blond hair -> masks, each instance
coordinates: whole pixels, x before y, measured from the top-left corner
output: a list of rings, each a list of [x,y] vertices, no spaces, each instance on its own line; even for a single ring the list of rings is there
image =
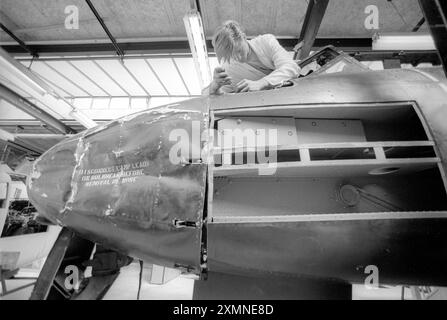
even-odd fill
[[[217,28],[215,32],[212,40],[212,44],[215,50],[219,62],[220,64],[221,60],[229,62],[232,58],[234,59],[237,57],[236,52],[242,42],[246,40],[246,36],[239,24],[235,21],[230,20],[225,22]]]

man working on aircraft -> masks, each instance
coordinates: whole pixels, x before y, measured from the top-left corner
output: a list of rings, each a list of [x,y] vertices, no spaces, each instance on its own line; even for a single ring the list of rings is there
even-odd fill
[[[256,37],[251,40],[247,40],[245,34],[237,22],[233,21],[227,21],[217,29],[213,37],[212,42],[214,48],[221,67],[215,68],[212,82],[209,87],[209,94],[216,94],[265,90],[279,86],[284,82],[299,75],[299,68],[292,58],[280,44],[274,36],[270,34],[261,35]]]

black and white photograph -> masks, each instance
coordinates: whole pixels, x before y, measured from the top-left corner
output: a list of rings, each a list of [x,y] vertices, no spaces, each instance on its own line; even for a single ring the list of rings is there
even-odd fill
[[[282,315],[299,306],[285,302],[293,300],[447,300],[447,0],[0,0],[0,307],[14,300],[144,300],[165,319],[264,318],[290,318]]]

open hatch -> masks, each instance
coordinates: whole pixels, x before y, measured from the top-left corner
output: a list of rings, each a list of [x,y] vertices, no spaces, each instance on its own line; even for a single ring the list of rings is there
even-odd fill
[[[376,104],[260,107],[234,110],[222,110],[214,112],[214,127],[217,131],[214,138],[214,163],[210,171],[210,183],[208,220],[212,223],[255,222],[297,220],[331,219],[345,218],[347,214],[363,215],[358,218],[370,219],[372,213],[389,216],[405,213],[423,217],[432,215],[439,211],[447,210],[446,190],[443,171],[435,144],[415,103],[386,103]]]

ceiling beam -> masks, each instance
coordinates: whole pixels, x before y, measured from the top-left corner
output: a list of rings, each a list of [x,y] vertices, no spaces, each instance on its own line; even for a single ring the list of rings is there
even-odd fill
[[[382,61],[390,59],[398,59],[402,63],[413,64],[411,65],[416,66],[420,63],[430,63],[434,65],[440,65],[441,63],[437,51],[377,51],[358,51],[354,52],[347,52],[352,56],[359,61]]]
[[[420,28],[425,22],[425,18],[423,16],[412,30],[412,32],[417,32]]]
[[[4,11],[0,10],[0,21],[7,26],[10,30],[14,30],[14,31],[19,28],[20,28],[9,16],[4,13]]]
[[[124,57],[124,52],[120,47],[116,41],[116,40],[112,34],[107,27],[105,23],[90,0],[86,0],[86,2],[95,16],[105,32],[111,41],[114,48],[116,52],[121,58]]]
[[[4,130],[0,129],[0,140],[5,142],[8,147],[12,147],[28,153],[31,153],[35,155],[39,155],[45,151],[45,150],[31,146],[30,144],[13,134]]]
[[[38,151],[35,146],[31,146],[22,141],[18,142],[6,141],[6,145],[11,148],[17,149],[30,155],[35,156],[39,156],[47,150],[38,149]]]
[[[294,58],[300,60],[306,58],[309,54],[314,44],[315,39],[324,16],[329,0],[310,0],[307,9],[303,24],[301,30],[300,36],[298,40],[298,43],[294,49],[295,53]]]
[[[45,111],[40,108],[36,105],[25,99],[13,91],[1,84],[0,85],[0,97],[17,108],[39,120],[43,123],[57,132],[64,134],[72,133],[76,133],[76,131],[65,124]]]
[[[416,65],[422,62],[426,62],[438,65],[440,64],[440,59],[436,51],[372,51],[372,38],[316,38],[312,50],[314,50],[328,45],[332,45],[341,50],[354,56],[357,60],[364,61],[371,61],[397,58],[401,60],[401,63],[409,63]],[[40,59],[45,60],[51,59],[55,61],[74,60],[90,60],[91,58],[85,56],[94,52],[102,54],[101,59],[119,59],[119,57],[108,55],[113,54],[114,50],[113,46],[108,43],[86,43],[82,44],[49,44],[35,45],[41,54]],[[126,56],[126,59],[133,59],[150,58],[153,56],[139,56],[136,54],[160,54],[152,57],[160,58],[183,57],[191,57],[188,40],[176,40],[174,41],[151,41],[119,43],[129,53],[135,54],[135,56]],[[291,51],[294,47],[296,43],[296,39],[290,38],[278,38],[280,44],[287,50]],[[12,54],[21,54],[26,53],[23,49],[16,45],[4,45],[3,49]],[[70,58],[51,58],[51,54],[62,56],[69,54]],[[210,54],[213,52],[211,42],[207,40],[207,46]],[[177,53],[180,55],[166,55],[167,51],[169,53]],[[47,53],[47,56],[42,56],[43,53]],[[77,53],[81,56],[76,57]]]
[[[20,47],[26,51],[31,55],[36,58],[40,57],[39,56],[36,51],[32,49],[28,46],[19,38],[2,23],[0,21],[0,28],[5,32],[18,43]]]
[[[68,134],[63,136],[59,134],[47,134],[27,133],[16,133],[12,135],[16,138],[23,139],[37,138],[40,139],[62,139],[73,136],[71,135],[73,134]]]
[[[444,69],[445,74],[447,75],[447,9],[447,4],[445,1],[435,0],[419,0],[420,6],[423,12],[425,19],[427,22],[440,58]]]
[[[23,34],[33,32],[33,33],[38,32],[43,32],[47,31],[60,30],[60,29],[65,27],[65,23],[61,23],[57,24],[54,24],[36,27],[26,28],[21,28],[17,27],[16,29],[10,28],[12,27],[8,28],[14,33],[17,34]],[[81,25],[85,27],[91,24],[97,24],[98,22],[96,18],[91,18],[93,19],[79,20],[79,25]],[[104,18],[102,19],[106,22],[111,20],[108,18]]]
[[[378,61],[386,59],[399,59],[403,63],[409,63],[416,65],[422,62],[425,63],[431,63],[434,65],[440,65],[441,63],[438,54],[436,50],[426,51],[417,50],[405,51],[372,51],[368,49],[357,48],[353,50],[348,48],[349,49],[342,50],[360,61]],[[145,55],[139,56],[126,56],[125,60],[135,59],[168,58],[191,58],[191,54],[185,54],[173,55],[154,55],[149,56]],[[69,62],[79,60],[91,60],[92,58],[87,56],[71,57],[42,57],[38,59],[41,61],[65,61]],[[117,56],[104,55],[96,58],[103,60],[119,60]],[[132,98],[142,98],[147,97],[146,95],[133,95]],[[96,96],[92,96],[92,98],[96,98],[100,97],[102,98],[111,96],[109,94],[102,96],[100,95]],[[188,97],[183,95],[168,95],[171,97]],[[153,95],[150,97],[167,97],[167,95]],[[83,96],[70,96],[70,98],[86,98]],[[24,58],[20,61],[31,61],[31,58]],[[113,96],[118,98],[129,97],[127,96]],[[199,96],[201,95],[190,95],[192,97]]]
[[[109,43],[87,42],[83,43],[77,42],[76,43],[52,44],[30,44],[29,47],[39,52],[41,56],[46,55],[63,55],[67,54],[74,55],[78,54],[82,55],[103,53],[111,53],[115,52],[113,45]],[[128,54],[143,54],[190,53],[189,41],[187,39],[183,40],[161,41],[121,42],[118,45]],[[314,42],[312,48],[322,47],[328,45],[332,45],[343,51],[352,50],[371,50],[372,46],[372,38],[317,38]],[[13,44],[2,44],[4,50],[11,54],[20,54],[27,53],[20,46]],[[296,38],[283,38],[279,37],[278,40],[281,45],[288,50],[292,50],[296,44]],[[210,40],[206,40],[208,53],[214,51]]]
[[[10,132],[21,133],[35,132],[38,133],[47,133],[50,131],[46,127],[42,126],[42,124],[39,120],[33,119],[0,119],[0,128],[1,128]],[[81,132],[86,128],[76,120],[59,120],[69,126],[77,132]]]
[[[106,53],[104,52],[113,53],[116,51],[112,43],[95,43],[87,41],[83,43],[45,44],[30,44],[30,48],[37,50],[41,54],[74,54],[79,53],[85,55],[85,54]],[[118,46],[127,53],[131,52],[172,53],[177,53],[175,52],[185,53],[189,52],[189,44],[187,39],[183,40],[165,41],[120,42]],[[7,51],[12,54],[27,53],[20,46],[12,44],[1,45]],[[211,41],[209,41],[209,45],[211,45]]]

